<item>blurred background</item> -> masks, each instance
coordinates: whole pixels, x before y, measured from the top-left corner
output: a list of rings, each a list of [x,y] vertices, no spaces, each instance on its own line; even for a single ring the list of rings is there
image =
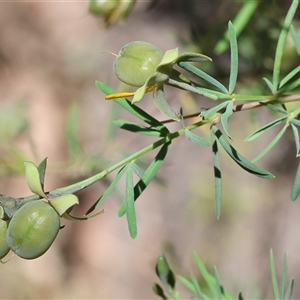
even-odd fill
[[[222,153],[221,160],[224,184],[223,212],[220,221],[216,219],[214,209],[214,187],[211,150],[199,147],[183,138],[176,140],[157,178],[137,201],[138,235],[135,240],[130,239],[125,218],[119,218],[117,214],[123,192],[124,182],[120,183],[117,191],[100,206],[107,211],[98,218],[85,222],[68,222],[48,252],[36,260],[28,261],[15,257],[0,267],[0,296],[5,299],[155,299],[151,284],[157,281],[154,268],[158,254],[165,253],[174,271],[187,276],[196,269],[191,255],[195,250],[210,270],[217,265],[221,282],[233,295],[242,291],[245,298],[272,298],[269,265],[269,252],[272,247],[280,273],[284,254],[289,253],[289,276],[295,278],[294,298],[300,298],[300,261],[299,256],[300,238],[299,233],[300,203],[288,200],[297,165],[295,145],[290,131],[259,165],[276,174],[276,179],[267,181],[245,173]],[[88,177],[116,163],[128,155],[153,142],[152,138],[140,136],[114,128],[112,120],[120,118],[130,119],[127,113],[120,110],[113,101],[104,101],[104,96],[95,86],[95,80],[101,80],[119,91],[130,90],[115,78],[112,66],[115,57],[105,50],[117,53],[122,46],[134,40],[142,40],[155,44],[164,51],[177,47],[182,51],[197,51],[212,57],[214,62],[202,66],[205,70],[226,84],[229,76],[230,54],[227,50],[219,55],[215,47],[226,30],[228,21],[233,19],[242,6],[242,1],[137,1],[125,22],[107,23],[89,12],[89,3],[85,1],[44,2],[14,1],[0,3],[0,182],[1,194],[18,197],[31,195],[25,183],[23,160],[30,160],[37,163],[48,156],[48,169],[45,186],[49,190],[64,186]],[[276,44],[282,23],[291,1],[261,1],[238,40],[240,53],[240,73],[238,91],[250,94],[268,93],[261,78],[271,76]],[[277,133],[276,129],[254,143],[246,143],[242,140],[260,126],[273,118],[270,113],[262,109],[254,112],[242,112],[235,115],[230,124],[235,146],[249,159],[258,154]],[[174,108],[183,107],[186,113],[192,113],[210,105],[209,101],[190,95],[186,92],[169,89],[167,95]],[[79,193],[80,205],[73,213],[80,216],[96,201],[114,177],[115,173],[104,180]],[[299,64],[299,59],[293,47],[292,41],[288,41],[282,70],[287,71]],[[164,120],[148,96],[139,105],[157,119]],[[81,144],[73,144],[70,135],[77,133]],[[154,154],[150,154],[140,163],[149,163]],[[169,129],[178,130],[181,124],[171,124]],[[209,135],[208,128],[202,128],[200,134]],[[183,289],[182,296],[187,298],[190,294]],[[294,23],[299,24],[299,13]]]

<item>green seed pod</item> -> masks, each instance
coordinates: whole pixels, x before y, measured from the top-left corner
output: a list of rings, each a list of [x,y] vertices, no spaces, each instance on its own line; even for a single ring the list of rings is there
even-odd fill
[[[134,41],[122,47],[116,58],[114,62],[114,70],[116,75],[118,79],[127,84],[133,86],[139,87],[143,85],[148,77],[155,73],[155,69],[161,61],[164,54],[162,50],[155,46],[149,43],[141,41]]]
[[[109,27],[119,21],[124,21],[130,13],[134,5],[135,1],[136,0],[90,0],[89,3],[89,12],[94,15],[100,17],[104,22],[105,27]]]
[[[109,0],[110,1],[104,0],[90,0],[89,7],[89,11],[94,14],[97,15],[104,17],[107,17],[120,5],[118,0],[113,1]]]
[[[19,256],[26,259],[34,259],[44,254],[50,247],[57,235],[60,228],[60,218],[56,211],[51,206],[45,202],[40,200],[36,200],[25,204],[14,214],[9,224],[6,235],[6,238],[9,248]]]
[[[8,221],[3,221],[5,220],[0,219],[0,259],[4,258],[10,250],[6,240],[6,234],[8,225]]]

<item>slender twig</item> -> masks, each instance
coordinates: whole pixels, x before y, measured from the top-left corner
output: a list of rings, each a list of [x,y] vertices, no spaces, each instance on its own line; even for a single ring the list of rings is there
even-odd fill
[[[164,137],[133,154],[124,159],[111,167],[96,174],[79,182],[63,187],[50,191],[46,192],[46,195],[50,198],[57,197],[61,195],[70,194],[77,192],[95,183],[105,177],[109,174],[123,166],[137,159],[143,155],[176,138],[184,134],[186,129],[193,130],[205,124],[210,123],[215,120],[215,116],[207,120],[203,120],[199,116],[200,112],[189,115],[183,116],[183,119],[186,119],[195,117],[199,117],[201,119],[199,121],[183,128],[175,132],[170,133]],[[269,103],[286,103],[291,102],[300,101],[300,94],[295,94],[282,97],[278,99],[266,100],[252,102],[248,102],[243,104],[238,104],[233,107],[233,112],[238,112],[264,106]],[[37,195],[31,195],[20,199],[23,203],[41,198]],[[174,120],[166,120],[161,122],[165,124],[167,123],[174,122]]]
[[[233,112],[239,112],[256,108],[264,106],[269,103],[284,103],[295,102],[300,101],[300,94],[295,94],[291,95],[285,96],[275,100],[273,99],[262,100],[260,101],[249,102],[241,104],[237,104],[233,106]],[[199,115],[200,115],[201,111],[192,114],[186,115],[181,118],[186,119],[188,119],[196,117],[198,117],[202,119]],[[166,119],[168,120],[159,121],[163,124],[165,124],[175,122],[173,119]],[[208,110],[206,109],[202,109],[202,112],[204,110]]]
[[[164,137],[133,154],[127,157],[113,166],[94,175],[79,182],[63,187],[50,191],[46,192],[47,197],[52,198],[67,194],[72,194],[90,186],[105,177],[109,174],[123,166],[137,159],[143,155],[151,151],[168,142],[169,142],[178,137],[185,134],[185,130],[192,130],[210,122],[210,120],[202,120],[179,130],[175,132],[170,133]],[[28,202],[34,200],[40,199],[39,195],[32,195],[27,197],[22,198],[23,203]]]

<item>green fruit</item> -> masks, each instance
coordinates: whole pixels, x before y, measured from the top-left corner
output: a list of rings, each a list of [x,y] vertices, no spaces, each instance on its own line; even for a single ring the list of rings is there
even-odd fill
[[[161,61],[164,54],[162,50],[155,46],[149,43],[141,41],[135,41],[126,45],[121,49],[116,58],[114,62],[114,70],[117,77],[119,79],[123,82],[129,85],[139,87],[145,84],[147,78],[155,73],[156,68]]]
[[[3,221],[5,220],[0,219],[0,259],[1,259],[6,256],[6,255],[9,251],[10,250],[6,240],[6,235],[8,223],[8,221]]]
[[[90,0],[89,7],[89,11],[94,14],[97,15],[104,17],[108,17],[120,4],[120,1],[114,0],[115,1],[107,0]]]
[[[44,254],[50,247],[57,235],[60,228],[60,218],[56,211],[51,206],[45,202],[40,200],[36,200],[25,204],[14,214],[8,226],[6,238],[9,248],[19,256],[26,259],[34,259]]]

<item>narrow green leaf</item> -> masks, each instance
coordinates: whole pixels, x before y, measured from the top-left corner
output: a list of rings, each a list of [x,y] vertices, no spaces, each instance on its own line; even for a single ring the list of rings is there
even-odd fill
[[[196,294],[197,293],[194,285],[190,280],[180,275],[178,275],[177,278],[185,287],[191,291],[191,292]]]
[[[47,164],[47,158],[43,159],[37,167],[37,168],[39,172],[40,180],[43,191],[44,189],[44,185],[45,175]]]
[[[280,294],[279,291],[277,279],[276,270],[275,264],[274,257],[272,249],[270,251],[270,259],[271,273],[272,285],[274,298],[275,300],[279,300],[281,299],[279,295]]]
[[[144,176],[136,185],[134,189],[135,199],[136,200],[141,194],[149,184],[155,176],[161,167],[168,152],[171,142],[167,142],[169,143],[164,144],[159,151],[147,169],[144,174]]]
[[[198,267],[199,270],[208,287],[212,294],[212,299],[218,299],[218,293],[215,286],[216,282],[215,278],[208,272],[204,264],[196,253],[194,253],[194,258]]]
[[[290,29],[291,24],[298,6],[299,1],[297,0],[293,0],[293,1],[287,14],[279,37],[277,46],[276,51],[274,64],[273,71],[273,92],[274,94],[277,90],[279,86],[280,78],[281,64],[284,50],[288,33]]]
[[[218,297],[217,299],[222,300],[222,296],[221,285],[220,285],[218,273],[216,268],[214,268],[214,276],[216,284],[215,285],[215,289],[217,293]]]
[[[49,199],[49,202],[54,209],[55,209],[57,213],[61,216],[69,209],[75,205],[80,203],[77,196],[72,194],[67,194],[51,199]]]
[[[284,134],[287,128],[288,128],[288,124],[281,129],[281,130],[269,144],[266,148],[253,159],[252,158],[252,162],[256,162],[257,161],[267,154],[278,142]]]
[[[128,226],[131,238],[135,238],[137,235],[137,229],[136,216],[134,198],[134,188],[133,175],[133,171],[131,167],[128,167],[126,171],[126,185],[125,194],[126,214]]]
[[[290,284],[289,284],[287,292],[286,297],[287,300],[291,300],[292,298],[294,284],[294,280],[293,278],[290,282]]]
[[[208,89],[203,88],[196,86],[194,82],[192,83],[188,83],[172,79],[173,78],[169,78],[167,84],[190,92],[193,93],[206,97],[213,100],[218,100],[219,98],[219,92]]]
[[[61,217],[67,220],[72,221],[83,221],[90,220],[94,218],[99,216],[100,214],[104,213],[104,210],[101,211],[90,216],[78,217],[73,216],[71,215],[67,212],[63,213]]]
[[[31,191],[32,192],[42,198],[47,198],[47,197],[44,192],[41,182],[40,174],[38,169],[36,165],[34,163],[27,161],[28,162],[24,162],[25,168],[25,172],[27,183],[28,186]]]
[[[122,178],[128,166],[125,166],[121,168],[114,179],[105,191],[97,201],[87,210],[86,215],[92,212],[104,202],[109,194],[113,191],[116,186],[121,178]],[[124,214],[126,209],[125,208],[125,203],[124,206]]]
[[[222,295],[223,295],[225,299],[230,300],[232,300],[236,298],[234,297],[225,289],[221,286]]]
[[[298,197],[300,193],[300,164],[299,162],[296,174],[292,188],[290,197],[291,201],[295,201]]]
[[[222,202],[222,179],[220,162],[219,157],[218,145],[217,140],[214,134],[211,133],[211,137],[213,156],[214,172],[215,192],[215,209],[217,218],[219,219],[221,214]]]
[[[223,126],[225,132],[230,139],[232,139],[232,138],[229,131],[228,121],[232,115],[233,113],[233,101],[229,101],[227,106],[226,107],[225,111],[221,116],[221,122]]]
[[[230,94],[234,91],[236,84],[238,73],[238,50],[237,39],[235,31],[233,24],[229,21],[228,26],[229,40],[230,42],[231,58],[230,77],[229,80],[229,86],[228,90]]]
[[[201,291],[200,285],[199,284],[196,278],[192,273],[191,276],[191,280],[188,279],[182,276],[177,276],[177,277],[185,287],[198,296],[198,298],[196,298],[192,296],[191,298],[193,299],[197,299],[210,300],[211,298]]]
[[[300,36],[297,31],[295,27],[292,25],[291,24],[290,31],[291,35],[295,45],[296,50],[299,56],[300,56]]]
[[[175,287],[176,281],[173,271],[170,268],[167,260],[164,254],[160,254],[162,255],[159,255],[156,266],[156,273],[162,282],[164,286],[167,290],[169,293]]]
[[[124,120],[119,120],[121,119],[113,121],[114,124],[122,129],[126,130],[131,132],[138,133],[149,136],[160,137],[165,136],[166,134],[165,130],[161,131],[161,127],[160,130],[158,130],[154,127],[147,127],[131,122]]]
[[[155,283],[152,287],[153,292],[164,300],[168,300],[167,296],[165,295],[163,290],[159,284]]]
[[[176,121],[180,121],[180,118],[177,113],[174,112],[174,111],[169,105],[165,97],[164,88],[162,84],[155,89],[153,93],[153,97],[154,103],[160,112],[166,116]]]
[[[135,163],[131,163],[131,166],[134,173],[141,179],[145,176],[145,172]]]
[[[257,138],[263,133],[267,130],[270,129],[279,124],[287,119],[287,116],[284,116],[282,117],[272,121],[269,123],[260,128],[248,136],[245,140],[247,142],[252,141]]]
[[[189,52],[185,52],[185,53],[180,54],[176,60],[177,65],[178,64],[182,62],[204,62],[211,61],[213,60],[209,57],[205,55],[198,53]]]
[[[221,131],[214,124],[211,128],[212,132],[216,137],[224,149],[231,158],[242,168],[248,172],[262,178],[270,179],[275,177],[274,175],[264,169],[257,166],[249,161],[240,154],[237,151],[226,139],[223,135]]]
[[[291,124],[291,125],[293,132],[295,141],[296,149],[296,157],[300,156],[300,144],[299,137],[298,128],[293,124]]]
[[[119,105],[129,112],[131,114],[150,125],[158,130],[167,134],[169,131],[165,125],[164,125],[153,117],[140,108],[124,98],[120,99],[115,99],[114,101]],[[97,88],[107,95],[110,94],[114,94],[114,90],[104,83],[100,81],[96,81],[96,84]]]
[[[283,269],[281,279],[281,286],[280,295],[280,299],[285,299],[286,291],[287,276],[288,264],[287,260],[287,256],[285,253],[283,265]]]
[[[192,74],[204,80],[210,84],[214,86],[224,93],[228,93],[228,91],[226,87],[221,83],[217,80],[209,75],[205,72],[194,66],[186,62],[180,62],[179,65],[182,68]]]
[[[271,92],[272,91],[273,92],[274,91],[274,87],[271,81],[265,77],[263,79],[267,85]]]
[[[236,16],[233,21],[234,26],[237,33],[238,34],[242,31],[247,24],[249,20],[253,14],[255,10],[259,4],[259,1],[246,1],[243,3],[243,7],[240,10]]]
[[[199,284],[197,279],[196,278],[192,273],[191,275],[191,279],[196,295],[201,299],[207,299],[207,300],[210,298],[207,296],[203,293],[202,292]]]
[[[300,66],[298,66],[295,68],[286,75],[280,82],[279,86],[279,90],[285,85],[299,73],[300,73]]]
[[[243,296],[241,292],[239,292],[238,296],[238,300],[244,300]]]
[[[208,147],[211,146],[211,143],[206,139],[202,137],[197,135],[190,131],[191,130],[186,129],[185,132],[186,137],[193,142],[199,145],[204,147]]]
[[[278,93],[285,94],[283,93],[288,93],[289,91],[289,93],[296,89],[300,87],[300,79],[298,76],[296,79],[291,81],[292,82],[289,82],[284,86],[282,88],[278,89]]]
[[[207,110],[200,113],[200,116],[204,119],[206,120],[212,117],[217,113],[222,111],[222,109],[223,109],[227,106],[230,101],[227,101],[223,102]]]
[[[139,180],[137,184],[135,185],[134,189],[135,201],[139,197],[149,184],[157,173],[161,166],[167,154],[169,147],[171,143],[169,142],[162,146],[160,150],[145,172],[143,178]],[[120,207],[118,214],[120,218],[122,216],[126,213],[126,209],[124,201]]]
[[[236,15],[236,16],[233,21],[234,26],[237,36],[239,35],[247,24],[260,2],[258,1],[245,1],[242,8],[240,10]],[[228,32],[226,32],[222,40],[219,41],[215,48],[215,50],[216,54],[220,54],[224,52],[228,47]]]
[[[167,84],[177,87],[191,92],[192,93],[198,94],[208,98],[208,99],[215,100],[232,100],[232,95],[228,95],[228,91],[225,93],[218,90],[213,87],[210,88],[199,83],[194,81],[190,81],[188,84],[188,87],[183,86],[174,84],[170,84],[171,80],[170,78]]]
[[[289,121],[290,123],[300,127],[300,120],[294,119],[289,119]]]
[[[277,105],[269,103],[265,104],[266,107],[274,111],[287,115],[288,113],[288,111],[284,108],[286,107],[283,107],[282,108],[282,104],[277,104]],[[281,105],[280,107],[279,105],[280,105]]]

